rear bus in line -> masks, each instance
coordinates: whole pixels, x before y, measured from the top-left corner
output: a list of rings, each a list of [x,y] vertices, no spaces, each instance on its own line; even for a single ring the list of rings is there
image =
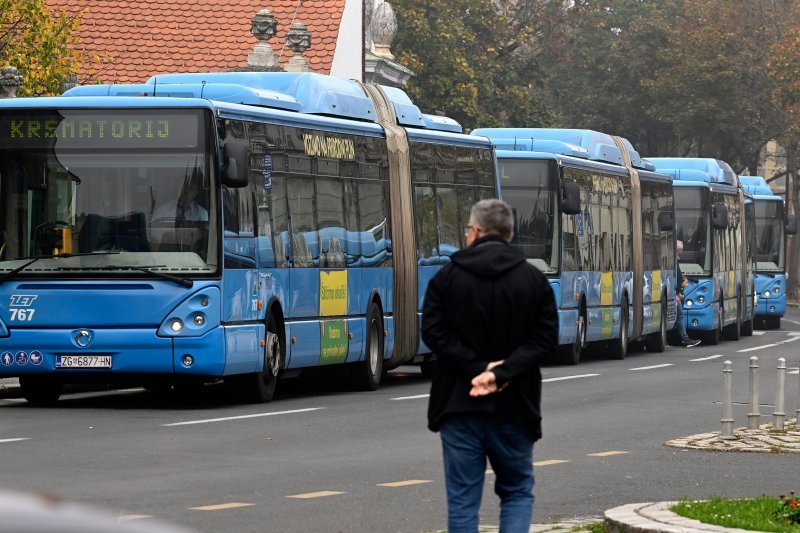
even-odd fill
[[[762,326],[768,329],[780,329],[781,317],[786,313],[787,301],[786,266],[787,234],[795,234],[797,227],[796,218],[787,214],[783,198],[773,192],[764,178],[760,176],[739,176],[740,185],[751,196],[754,209],[755,259],[755,282],[756,302],[755,321],[756,327]]]
[[[627,140],[588,130],[523,128],[476,129],[472,134],[488,136],[496,146],[501,176],[500,185],[503,199],[511,205],[515,216],[515,235],[513,244],[523,250],[529,261],[547,276],[555,293],[559,317],[559,361],[577,365],[585,348],[593,344],[613,358],[624,358],[632,342],[642,343],[650,351],[663,352],[675,320],[675,236],[671,178],[654,172],[651,164],[640,157]]]
[[[711,158],[650,158],[657,170],[673,177],[677,231],[676,238],[683,242],[683,254],[679,259],[682,272],[690,282],[684,292],[684,317],[689,335],[696,334],[706,344],[716,345],[722,337],[737,341],[741,335],[752,335],[754,314],[753,246],[748,246],[746,204],[746,194],[739,185],[737,176],[726,162]]]
[[[463,134],[459,125],[450,119],[423,114],[402,91],[313,73],[212,73],[159,75],[140,85],[77,86],[61,97],[0,99],[0,377],[19,376],[24,396],[36,404],[56,402],[66,382],[137,383],[159,388],[188,387],[224,379],[245,401],[271,401],[279,378],[293,376],[309,368],[336,366],[360,389],[375,390],[385,370],[431,358],[418,333],[422,297],[428,280],[464,243],[463,229],[474,201],[498,195],[495,150],[487,139]]]

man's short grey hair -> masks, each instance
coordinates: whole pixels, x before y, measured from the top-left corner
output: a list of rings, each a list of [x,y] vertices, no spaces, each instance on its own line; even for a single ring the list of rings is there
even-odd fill
[[[475,224],[480,228],[482,233],[488,235],[497,235],[509,241],[510,241],[513,235],[514,227],[513,215],[511,207],[506,203],[497,199],[486,199],[478,202],[472,206],[470,215]]]

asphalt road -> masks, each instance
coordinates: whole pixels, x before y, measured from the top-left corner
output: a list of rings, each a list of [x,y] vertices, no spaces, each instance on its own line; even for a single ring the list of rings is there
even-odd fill
[[[439,439],[425,428],[428,383],[413,366],[392,372],[379,392],[351,392],[331,385],[333,379],[282,382],[278,399],[267,405],[239,405],[231,402],[223,386],[207,386],[196,399],[167,398],[139,389],[66,395],[56,408],[33,408],[23,400],[0,400],[0,487],[47,492],[111,510],[124,519],[147,521],[151,516],[200,531],[274,532],[420,532],[445,528],[445,505]],[[714,346],[669,349],[663,354],[634,353],[621,362],[594,356],[576,366],[544,367],[544,438],[535,446],[535,522],[599,515],[606,509],[626,503],[680,499],[686,497],[775,495],[798,489],[798,455],[703,452],[668,448],[663,443],[672,438],[720,430],[723,360],[734,361],[734,415],[736,427],[746,425],[749,357],[759,356],[762,423],[772,419],[778,357],[788,359],[786,416],[795,415],[800,353],[800,312],[791,310],[779,331],[757,331],[755,336]],[[498,508],[489,472],[485,489],[482,524],[497,524]]]

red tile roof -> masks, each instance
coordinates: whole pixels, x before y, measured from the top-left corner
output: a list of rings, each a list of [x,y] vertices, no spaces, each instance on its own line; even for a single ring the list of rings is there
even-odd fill
[[[284,44],[286,32],[293,22],[303,23],[311,33],[311,47],[303,54],[313,72],[329,74],[338,37],[340,23],[346,0],[61,0],[46,0],[50,6],[71,13],[83,10],[79,32],[80,47],[84,52],[100,55],[100,65],[95,65],[96,74],[81,73],[78,81],[86,81],[87,76],[104,83],[139,83],[156,74],[179,72],[206,72],[235,70],[247,65],[247,56],[258,42],[250,32],[252,18],[262,9],[270,9],[278,22],[277,33],[269,42],[276,54],[281,53],[279,64],[283,67],[293,54]]]

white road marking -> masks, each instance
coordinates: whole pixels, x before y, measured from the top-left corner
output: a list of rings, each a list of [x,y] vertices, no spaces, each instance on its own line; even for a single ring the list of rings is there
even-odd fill
[[[800,325],[800,322],[795,321],[784,318],[782,320],[793,324]]]
[[[137,520],[149,518],[153,518],[152,517],[151,515],[122,515],[118,518],[120,522],[127,521]]]
[[[0,443],[7,443],[23,441],[30,440],[30,438],[9,438],[7,439],[0,439]]]
[[[309,412],[324,409],[324,407],[317,407],[315,408],[311,408],[274,412],[235,416],[210,419],[189,421],[166,424],[162,424],[162,427],[170,427],[187,425],[191,425],[211,423],[226,421],[247,419],[260,417],[271,416]]]
[[[605,451],[607,452],[603,452],[593,453],[587,454],[587,456],[596,457],[605,457],[624,454],[628,454],[630,452],[624,451]]]
[[[632,368],[628,370],[635,371],[646,370],[662,368],[673,366],[675,365],[671,363],[667,363],[663,364],[633,368]]]
[[[767,332],[763,331],[753,331],[753,335],[756,336],[761,336],[765,334]]]
[[[571,461],[567,460],[545,460],[543,461],[539,461],[533,462],[534,467],[535,466],[547,466],[559,464],[569,463]]]
[[[598,376],[601,374],[585,374],[579,375],[565,376],[553,378],[543,379],[542,382],[553,382],[567,380]]]
[[[212,511],[239,508],[253,506],[256,504],[250,503],[231,502],[222,504],[211,505],[195,507],[190,508],[190,510]]]
[[[772,344],[764,345],[745,349],[739,350],[738,349],[737,353],[743,353],[752,351],[761,350],[767,348],[778,346],[777,342]]]
[[[287,498],[302,499],[310,499],[338,495],[346,494],[346,492],[330,491],[321,491],[317,492],[293,495],[286,496]]]
[[[690,362],[698,362],[716,359],[725,356],[722,354],[716,354],[718,355],[714,355],[706,357],[694,359],[691,359]]]
[[[790,332],[787,332],[787,335],[792,336],[800,336],[800,331],[794,331]]]
[[[390,399],[394,401],[403,400],[407,400],[418,399],[427,398],[431,395],[429,394],[423,394],[419,395],[400,397],[392,398]]]
[[[413,479],[411,480],[392,482],[377,484],[377,486],[398,488],[400,487],[404,487],[421,484],[431,483],[433,480],[421,480]]]
[[[791,337],[785,340],[781,341],[779,341],[779,344],[783,344],[793,342],[799,340],[800,340],[800,337],[794,336],[796,337]]]

